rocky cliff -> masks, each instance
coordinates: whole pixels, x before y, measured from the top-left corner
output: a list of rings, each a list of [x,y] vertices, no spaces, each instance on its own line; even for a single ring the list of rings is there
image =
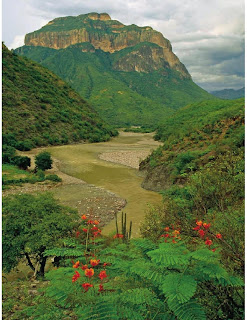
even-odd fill
[[[100,14],[96,13],[91,13],[74,17],[57,18],[51,21],[39,30],[25,35],[25,46],[39,46],[57,49],[63,49],[79,43],[90,43],[94,48],[103,50],[104,52],[115,53],[127,48],[134,48],[124,58],[115,63],[113,67],[117,70],[126,71],[149,72],[152,70],[156,70],[168,67],[179,72],[183,78],[191,78],[184,65],[180,62],[176,55],[172,52],[172,48],[170,43],[161,33],[154,30],[150,27],[139,27],[135,25],[126,26],[118,21],[112,20],[108,14],[104,13]],[[126,67],[126,62],[131,61],[131,64]],[[148,44],[153,44],[157,46],[148,46]],[[134,47],[143,44],[138,48]]]

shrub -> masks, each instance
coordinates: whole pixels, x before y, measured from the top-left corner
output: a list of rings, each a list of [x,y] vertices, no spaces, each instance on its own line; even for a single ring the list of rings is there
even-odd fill
[[[62,180],[60,177],[55,174],[52,174],[48,175],[44,178],[47,180],[53,181],[56,182],[61,182]]]
[[[36,168],[44,171],[52,168],[52,163],[51,154],[49,152],[45,152],[45,151],[40,153],[36,156],[35,157],[35,164]]]
[[[25,156],[16,156],[12,159],[12,163],[16,165],[21,169],[26,170],[29,166],[30,168],[31,163],[31,159],[29,157]]]

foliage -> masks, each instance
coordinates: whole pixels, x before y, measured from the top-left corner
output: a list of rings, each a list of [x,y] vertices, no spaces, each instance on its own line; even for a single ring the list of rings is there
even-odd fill
[[[67,254],[71,258],[72,246],[76,247],[81,250],[80,255],[76,254],[78,261],[68,261],[67,265],[48,273],[46,278],[51,282],[45,291],[44,299],[39,303],[39,309],[35,308],[35,319],[49,318],[46,303],[52,300],[58,313],[62,314],[74,312],[78,319],[168,319],[172,320],[188,319],[207,319],[208,307],[206,301],[200,301],[201,289],[210,293],[217,292],[217,288],[239,288],[244,284],[241,280],[228,274],[224,268],[220,265],[219,256],[216,252],[199,247],[195,249],[188,249],[180,237],[176,236],[177,241],[169,242],[162,240],[158,245],[146,239],[134,239],[127,243],[121,238],[117,238],[112,242],[102,239],[97,242],[95,236],[87,227],[87,232],[76,234],[78,240],[70,243]],[[86,216],[82,216],[83,221],[82,228],[89,226],[91,231],[98,223],[90,220]],[[220,298],[219,301],[214,301],[217,314],[220,315],[222,311]],[[33,315],[34,311],[32,307],[25,310],[26,315]],[[56,253],[56,249],[47,251],[48,255]],[[226,319],[227,312],[223,316],[216,319]],[[241,317],[237,310],[236,315]]]
[[[35,196],[25,194],[21,195],[3,198],[3,270],[8,272],[16,266],[20,258],[25,256],[31,269],[35,271],[34,262],[31,258],[36,259],[36,263],[40,264],[40,273],[43,274],[47,257],[43,255],[45,250],[50,248],[59,243],[60,239],[68,235],[76,224],[76,213],[69,209],[58,204],[52,196],[48,194],[44,194]]]
[[[59,50],[38,46],[24,46],[14,51],[18,54],[25,56],[40,63],[52,71],[70,84],[80,95],[88,100],[94,107],[102,118],[109,123],[118,127],[133,125],[142,125],[148,127],[155,127],[162,121],[172,114],[174,110],[196,101],[200,101],[214,98],[198,86],[190,79],[184,79],[180,73],[162,65],[158,70],[150,70],[150,72],[136,72],[131,69],[139,59],[139,55],[133,55],[134,63],[129,63],[129,54],[138,50],[142,50],[144,58],[148,62],[150,57],[144,48],[154,46],[162,50],[159,46],[153,43],[140,42],[140,44],[120,50],[112,54],[99,50],[93,50],[96,52],[85,52],[84,43],[70,46],[64,49]],[[96,24],[102,24],[102,30],[96,29],[98,35],[100,31],[103,35],[109,31],[105,21],[93,21],[89,19],[83,27],[87,29],[91,23]],[[80,17],[76,23],[70,21],[70,17],[64,24],[56,20],[58,30],[65,28],[67,23],[83,24],[83,17]],[[117,67],[119,61],[124,66],[123,70]],[[138,33],[142,28],[136,27]],[[115,32],[110,35],[115,38]],[[96,32],[90,28],[89,32]],[[127,30],[132,26],[126,26]],[[53,28],[49,25],[48,29]],[[43,27],[47,30],[47,26]]]
[[[150,156],[141,163],[140,168],[148,171],[149,177],[155,175],[156,169],[165,174],[166,184],[178,183],[181,184],[188,180],[189,176],[207,164],[214,162],[217,157],[231,150],[238,152],[244,145],[244,99],[232,101],[207,101],[187,106],[166,120],[162,125],[158,127],[155,138],[164,142],[164,145],[155,150]],[[161,186],[165,186],[161,179],[164,179],[164,175],[160,174],[160,180]]]
[[[109,140],[111,136],[117,135],[117,131],[102,121],[94,109],[63,81],[45,68],[26,58],[18,56],[10,51],[3,45],[2,52],[3,50],[3,145],[11,146],[19,150],[29,150],[36,146],[54,145],[63,144],[84,140],[97,141],[104,141]]]
[[[30,168],[31,163],[31,159],[29,157],[25,156],[15,156],[14,158],[13,156],[12,163],[15,164],[17,166],[21,169],[26,170],[29,166]]]
[[[49,175],[48,175],[44,178],[47,180],[53,181],[56,182],[60,182],[63,180],[55,174],[51,174]]]
[[[53,162],[51,158],[51,154],[48,152],[46,152],[44,151],[35,156],[35,164],[36,168],[41,170],[44,171],[52,168],[52,162]]]

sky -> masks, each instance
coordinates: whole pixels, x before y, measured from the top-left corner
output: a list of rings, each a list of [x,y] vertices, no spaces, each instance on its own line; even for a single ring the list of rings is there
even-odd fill
[[[244,86],[245,30],[244,19],[244,0],[2,0],[2,39],[8,48],[16,48],[24,45],[24,37],[26,33],[35,31],[56,17],[84,14],[91,12],[108,13],[112,18],[128,25],[133,23],[139,26],[150,26],[159,31],[171,42],[174,52],[186,67],[197,84],[208,91],[212,91],[232,88],[238,89]]]

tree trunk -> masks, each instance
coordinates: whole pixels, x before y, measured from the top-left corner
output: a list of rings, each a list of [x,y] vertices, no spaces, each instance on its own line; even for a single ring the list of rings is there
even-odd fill
[[[35,267],[34,267],[28,254],[28,253],[25,252],[25,254],[29,267],[34,271],[35,271]]]
[[[39,272],[41,276],[44,276],[46,261],[47,261],[47,257],[43,257],[42,255],[40,265],[40,271]]]

